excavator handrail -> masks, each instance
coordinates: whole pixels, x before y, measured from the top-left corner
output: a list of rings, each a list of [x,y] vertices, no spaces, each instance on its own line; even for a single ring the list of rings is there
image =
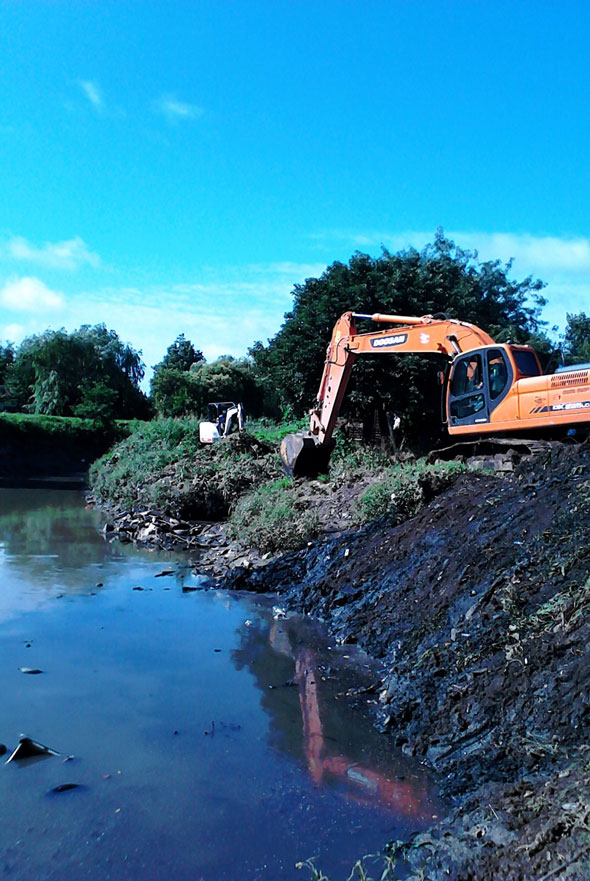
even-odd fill
[[[350,313],[352,318],[357,318],[365,320],[371,320],[375,322],[405,324],[409,325],[426,323],[426,320],[431,318],[431,316],[416,317],[412,317],[379,313],[368,314],[356,313]]]

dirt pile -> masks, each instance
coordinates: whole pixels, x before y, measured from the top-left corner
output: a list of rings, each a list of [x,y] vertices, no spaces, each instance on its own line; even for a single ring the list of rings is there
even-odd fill
[[[421,757],[444,775],[444,791],[458,802],[456,812],[429,837],[400,846],[426,878],[493,879],[590,878],[590,747],[585,743],[590,716],[590,544],[590,449],[587,444],[573,448],[557,445],[522,461],[508,477],[466,474],[412,519],[396,527],[380,523],[318,542],[306,551],[288,554],[261,567],[233,569],[230,586],[283,592],[289,606],[324,618],[341,641],[356,642],[385,661],[389,671],[381,687],[381,722],[407,753]]]
[[[425,505],[415,517],[395,526],[386,517],[360,528],[354,525],[359,497],[376,478],[368,468],[351,477],[345,472],[329,481],[297,482],[291,489],[297,503],[316,512],[321,538],[302,550],[272,558],[229,539],[224,524],[195,523],[193,511],[164,512],[148,505],[112,519],[110,535],[150,544],[185,546],[193,555],[198,569],[218,576],[220,586],[260,591],[279,591],[289,607],[323,618],[340,642],[355,642],[383,661],[387,672],[381,684],[379,722],[408,754],[419,757],[441,773],[443,789],[456,805],[450,817],[427,834],[392,846],[414,866],[414,878],[503,881],[590,878],[590,747],[584,742],[590,718],[590,545],[590,445],[571,447],[549,444],[530,457],[503,457],[501,477],[491,472],[462,473],[450,488],[428,484]],[[193,498],[195,474],[188,470],[181,483],[163,467],[156,478],[167,499]],[[236,463],[221,460],[197,479],[228,494],[236,477]],[[239,478],[251,485],[265,478],[271,457],[262,446]]]

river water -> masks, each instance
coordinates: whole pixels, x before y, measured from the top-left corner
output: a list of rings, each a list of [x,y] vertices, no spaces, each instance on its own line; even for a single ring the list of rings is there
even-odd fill
[[[267,881],[310,878],[294,864],[312,856],[333,881],[347,878],[355,858],[429,825],[442,809],[423,768],[404,759],[370,726],[366,695],[350,699],[342,693],[366,684],[375,673],[367,659],[333,643],[311,622],[282,614],[270,600],[206,589],[206,581],[188,569],[185,558],[103,541],[99,513],[85,509],[82,494],[68,491],[0,489],[0,742],[8,748],[0,763],[0,878],[27,881]],[[4,763],[24,734],[59,753],[49,757]],[[77,787],[54,792],[67,783]],[[43,670],[35,675],[20,668]]]

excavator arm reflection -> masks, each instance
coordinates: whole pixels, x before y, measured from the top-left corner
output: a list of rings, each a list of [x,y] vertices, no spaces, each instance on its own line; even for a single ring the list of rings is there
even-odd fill
[[[285,638],[285,621],[273,621],[270,629],[269,640],[274,650],[291,657],[295,664],[295,682],[298,688],[302,717],[302,734],[304,755],[311,778],[318,787],[334,780],[346,786],[346,797],[365,804],[378,804],[397,815],[417,820],[433,818],[433,805],[424,779],[414,778],[407,780],[386,774],[357,761],[342,752],[336,751],[325,735],[322,717],[318,680],[320,676],[316,654],[311,648],[304,646],[291,647],[290,641]]]

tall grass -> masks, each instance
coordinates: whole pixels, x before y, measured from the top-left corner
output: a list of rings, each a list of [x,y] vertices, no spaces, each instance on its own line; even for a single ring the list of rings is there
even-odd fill
[[[368,489],[357,499],[355,513],[357,522],[361,524],[380,518],[395,524],[403,522],[413,516],[436,495],[451,485],[466,468],[463,463],[451,461],[429,464],[423,459],[411,463],[390,465]]]
[[[136,425],[132,434],[91,467],[90,474],[91,487],[98,500],[128,509],[136,507],[152,507],[171,515],[195,519],[220,519],[226,516],[233,502],[242,494],[281,474],[278,458],[270,447],[245,432],[212,445],[201,445],[199,441],[199,420],[195,418],[176,419],[162,418],[148,423]]]
[[[231,537],[262,552],[274,552],[298,549],[317,536],[319,521],[318,512],[309,509],[308,504],[293,492],[293,481],[287,477],[267,483],[239,499],[233,509],[229,521],[229,530]]]

